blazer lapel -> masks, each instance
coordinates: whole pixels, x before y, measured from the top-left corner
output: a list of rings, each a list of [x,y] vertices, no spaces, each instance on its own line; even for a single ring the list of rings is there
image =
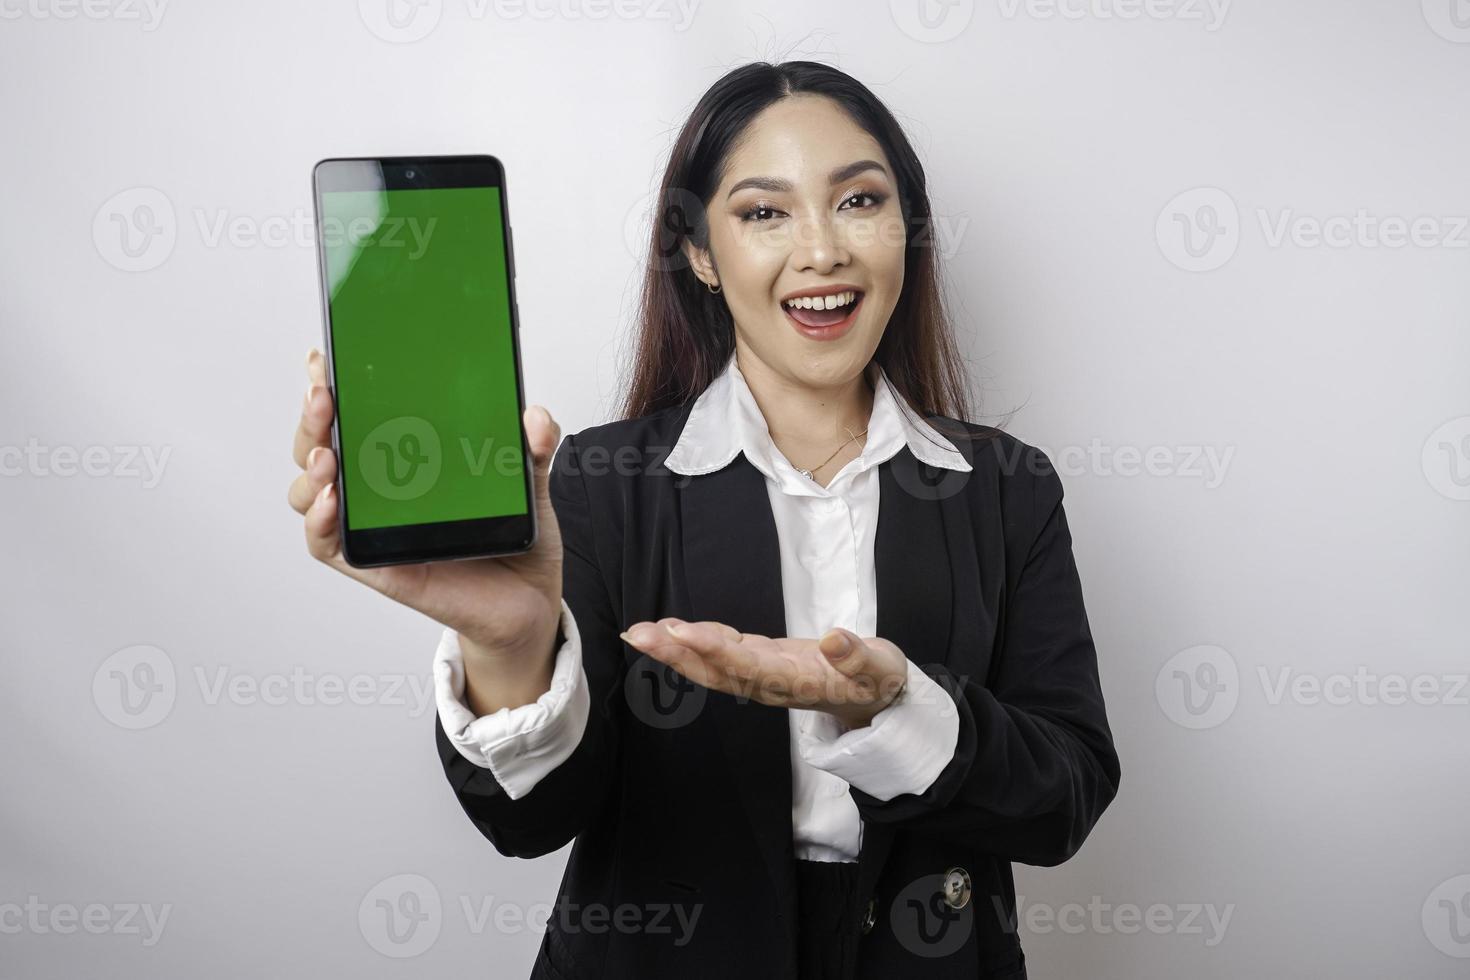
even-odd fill
[[[895,643],[916,664],[938,663],[953,667],[955,582],[967,582],[974,573],[973,544],[965,493],[953,491],[957,473],[921,463],[906,446],[879,467],[880,501],[874,553],[877,600],[877,635]],[[859,857],[858,898],[872,895],[893,844],[894,825],[864,821],[863,846]]]
[[[720,470],[692,478],[681,492],[682,552],[692,617],[726,623],[742,631],[782,638],[786,633],[778,535],[763,475],[741,454]],[[704,705],[720,737],[737,793],[745,808],[761,854],[784,906],[777,914],[787,929],[787,943],[794,943],[795,888],[789,716],[787,710],[711,691]]]

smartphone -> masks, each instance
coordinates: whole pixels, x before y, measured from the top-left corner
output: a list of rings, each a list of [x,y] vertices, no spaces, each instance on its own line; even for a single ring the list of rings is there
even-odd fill
[[[335,406],[332,443],[338,462],[338,505],[344,557],[355,568],[512,554],[529,551],[536,541],[532,464],[521,418],[524,407],[513,252],[504,167],[495,156],[328,158],[314,166],[313,186],[328,379]]]

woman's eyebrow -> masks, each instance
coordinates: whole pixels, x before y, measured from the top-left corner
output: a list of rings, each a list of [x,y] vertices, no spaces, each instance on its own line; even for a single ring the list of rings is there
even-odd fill
[[[791,182],[783,178],[767,177],[748,177],[734,184],[727,195],[728,197],[743,189],[754,188],[776,193],[789,192],[792,188]],[[833,170],[829,175],[829,184],[836,185],[868,170],[877,170],[887,178],[888,173],[885,167],[876,160],[866,159],[844,165]]]

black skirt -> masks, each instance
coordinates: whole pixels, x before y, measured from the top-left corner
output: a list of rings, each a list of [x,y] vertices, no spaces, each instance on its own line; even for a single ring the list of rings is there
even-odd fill
[[[797,889],[797,935],[799,980],[850,980],[855,974],[861,910],[856,908],[855,893],[858,865],[854,862],[822,862],[796,859]]]

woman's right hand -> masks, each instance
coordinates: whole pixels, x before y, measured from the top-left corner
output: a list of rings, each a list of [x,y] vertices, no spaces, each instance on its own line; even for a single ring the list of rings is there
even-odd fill
[[[341,572],[457,631],[466,656],[545,658],[542,663],[550,665],[562,601],[562,543],[548,488],[549,462],[560,440],[560,428],[542,406],[528,406],[522,418],[533,458],[537,540],[529,552],[510,556],[355,569],[342,555],[335,482],[338,461],[329,445],[334,408],[327,386],[324,355],[313,349],[308,358],[309,386],[292,452],[302,472],[290,486],[288,497],[292,508],[303,515],[307,548],[312,556]]]

